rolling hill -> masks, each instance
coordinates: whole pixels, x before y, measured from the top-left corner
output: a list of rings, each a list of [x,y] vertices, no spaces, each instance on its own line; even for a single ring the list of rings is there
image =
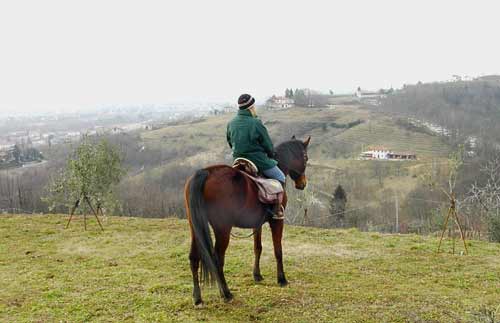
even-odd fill
[[[263,110],[259,112],[264,123],[268,128],[275,145],[290,138],[295,134],[299,138],[313,136],[309,148],[309,166],[307,172],[310,184],[309,190],[319,201],[318,207],[310,210],[317,219],[328,217],[329,196],[339,184],[345,188],[349,196],[350,208],[369,206],[376,209],[364,214],[387,213],[384,200],[398,192],[402,201],[414,190],[422,185],[416,175],[430,162],[444,162],[451,148],[438,137],[427,133],[408,130],[397,124],[397,120],[379,112],[375,109],[351,105],[338,105],[333,108],[295,108],[278,111]],[[195,169],[218,163],[231,163],[231,152],[226,142],[226,125],[234,113],[208,117],[195,123],[189,122],[152,131],[144,131],[141,135],[146,147],[160,147],[166,151],[174,149],[184,152],[176,158],[155,168],[131,177],[129,181],[146,182],[145,178],[162,178],[180,167]],[[359,153],[371,146],[381,146],[397,152],[415,152],[419,160],[412,162],[388,162],[382,164],[369,161],[358,160]],[[302,211],[298,201],[301,193],[291,189],[289,192],[294,213],[291,218],[300,219]],[[380,230],[390,230],[392,226],[382,215],[371,221]],[[180,183],[176,195],[177,200],[182,201],[182,183]],[[321,225],[319,220],[314,224]]]

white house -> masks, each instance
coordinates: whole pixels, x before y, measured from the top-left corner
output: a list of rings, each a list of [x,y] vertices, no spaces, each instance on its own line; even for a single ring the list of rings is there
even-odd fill
[[[267,106],[272,109],[286,109],[290,108],[294,106],[294,101],[292,98],[288,98],[283,96],[272,96],[268,102]]]
[[[416,154],[412,153],[397,153],[383,147],[373,147],[368,150],[361,153],[359,159],[364,160],[375,160],[373,159],[380,160],[416,160],[417,158]]]
[[[358,100],[372,105],[378,105],[380,104],[380,100],[386,97],[386,93],[379,91],[381,92],[377,92],[362,90],[359,86],[356,91],[355,95]]]
[[[362,152],[360,156],[361,159],[388,159],[388,155],[392,152],[391,151],[385,148],[381,147],[374,147],[376,148],[371,148],[367,151]]]

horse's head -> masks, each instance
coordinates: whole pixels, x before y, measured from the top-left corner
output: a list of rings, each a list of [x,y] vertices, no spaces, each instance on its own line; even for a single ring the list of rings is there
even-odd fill
[[[285,174],[291,177],[295,184],[295,188],[302,190],[307,186],[307,179],[305,173],[308,159],[307,148],[310,142],[311,137],[308,137],[305,141],[297,140],[294,135],[291,140],[283,143],[276,147],[276,157],[279,163],[278,166]]]

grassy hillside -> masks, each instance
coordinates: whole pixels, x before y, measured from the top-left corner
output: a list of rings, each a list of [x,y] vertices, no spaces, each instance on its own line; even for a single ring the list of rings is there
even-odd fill
[[[318,109],[296,108],[279,111],[260,111],[261,118],[268,129],[272,138],[276,144],[289,139],[293,134],[300,138],[311,134],[313,138],[310,149],[310,155],[316,159],[351,158],[356,158],[363,148],[367,149],[371,145],[382,146],[397,151],[409,151],[417,153],[419,159],[433,158],[447,156],[449,148],[436,137],[427,134],[408,131],[395,124],[394,120],[372,110],[360,108],[356,106],[338,106],[334,109]],[[206,151],[210,151],[214,157],[218,154],[229,153],[225,137],[227,124],[234,114],[225,115],[210,117],[203,121],[193,124],[181,124],[143,133],[142,137],[147,144],[174,147],[181,147],[198,146],[201,151],[192,153],[206,156]],[[338,128],[333,125],[344,125],[356,120],[360,120],[364,123],[348,129]],[[340,144],[344,144],[341,155],[337,154]]]
[[[0,224],[0,322],[28,321],[49,322],[110,321],[133,322],[172,321],[188,322],[193,321],[227,322],[260,320],[286,322],[331,321],[344,322],[473,322],[500,316],[500,245],[476,241],[469,242],[470,256],[435,253],[437,240],[432,237],[388,235],[364,233],[354,230],[329,230],[287,226],[285,230],[284,247],[285,268],[290,284],[287,288],[279,288],[275,281],[275,264],[269,230],[264,233],[264,250],[261,266],[265,281],[254,284],[251,273],[253,258],[252,239],[231,240],[226,263],[226,278],[236,298],[231,304],[222,303],[215,289],[204,289],[205,308],[194,309],[191,298],[192,286],[187,256],[189,245],[188,222],[174,219],[151,220],[134,218],[109,218],[104,221],[106,232],[100,233],[93,222],[86,233],[80,218],[67,231],[63,228],[67,218],[63,216],[1,216]],[[448,242],[444,249],[451,248]]]

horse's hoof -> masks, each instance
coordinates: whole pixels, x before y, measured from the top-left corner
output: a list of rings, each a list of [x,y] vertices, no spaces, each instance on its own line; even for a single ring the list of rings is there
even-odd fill
[[[204,304],[202,300],[200,299],[201,300],[196,300],[194,303],[194,307],[197,308],[203,308],[204,306]]]
[[[278,284],[281,286],[279,287],[284,287],[288,285],[288,281],[284,278],[283,279],[279,279],[278,282]]]
[[[260,282],[264,279],[262,275],[260,274],[254,274],[253,277],[254,277],[254,281],[256,282]]]
[[[234,298],[232,294],[230,293],[227,294],[229,295],[224,296],[224,301],[225,303],[229,303],[232,302],[232,301]]]

